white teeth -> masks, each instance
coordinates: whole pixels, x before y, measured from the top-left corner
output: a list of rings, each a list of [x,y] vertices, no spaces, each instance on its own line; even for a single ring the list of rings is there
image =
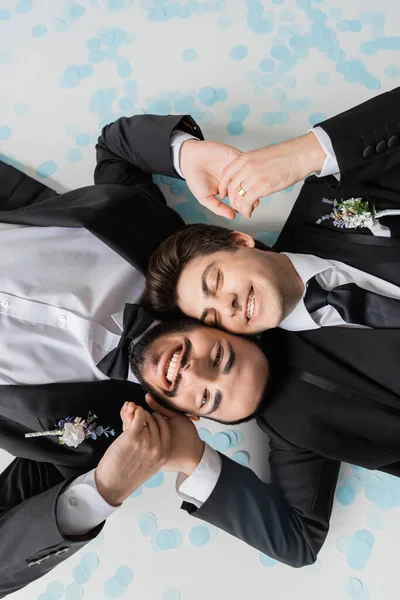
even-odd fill
[[[177,364],[178,366],[178,361],[180,356],[181,350],[177,350],[172,356],[166,370],[166,377],[168,382],[170,383],[174,380]]]
[[[252,317],[254,312],[255,301],[255,298],[253,289],[252,289],[249,295],[249,298],[247,308],[247,318],[249,321]]]

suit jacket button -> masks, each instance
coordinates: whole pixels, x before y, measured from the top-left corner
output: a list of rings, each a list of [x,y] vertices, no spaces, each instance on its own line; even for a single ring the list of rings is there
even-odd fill
[[[392,135],[394,136],[391,136],[388,142],[388,144],[389,148],[393,148],[397,146],[399,143],[399,137],[396,135]]]
[[[365,148],[363,152],[363,157],[365,158],[369,158],[373,155],[375,151],[373,147],[373,146],[370,145]]]
[[[379,153],[383,152],[383,151],[387,150],[387,142],[383,140],[379,142],[376,147],[376,151]]]

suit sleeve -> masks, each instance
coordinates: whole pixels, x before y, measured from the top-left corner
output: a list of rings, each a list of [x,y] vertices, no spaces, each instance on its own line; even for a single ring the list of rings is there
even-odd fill
[[[204,139],[200,128],[190,116],[174,115],[163,116],[149,115],[139,115],[128,118],[123,117],[104,127],[96,148],[97,164],[94,175],[95,184],[116,183],[126,185],[131,185],[151,181],[151,174],[159,174],[179,178],[178,174],[174,169],[171,155],[170,140],[174,130],[179,129],[201,139]]]
[[[339,463],[325,459],[308,451],[294,448],[289,450],[273,447],[270,455],[272,483],[263,483],[253,471],[234,462],[224,456],[220,478],[209,499],[198,509],[190,504],[182,505],[189,513],[224,530],[269,556],[292,567],[300,567],[314,563],[327,534],[339,468]]]
[[[103,524],[83,536],[68,538],[60,533],[56,517],[57,499],[70,480],[65,480],[55,466],[48,463],[40,463],[17,457],[0,476],[0,598],[18,590],[45,574],[81,548],[101,531]]]
[[[400,171],[400,86],[389,92],[382,94],[325,121],[318,124],[329,136],[336,156],[341,175],[341,186],[368,181],[380,181],[386,174]],[[400,190],[400,175],[397,175],[393,186]],[[382,185],[387,185],[385,180]]]
[[[0,160],[0,211],[9,211],[18,209],[29,206],[34,203],[53,198],[58,195],[56,192],[45,185],[39,182],[12,166]]]

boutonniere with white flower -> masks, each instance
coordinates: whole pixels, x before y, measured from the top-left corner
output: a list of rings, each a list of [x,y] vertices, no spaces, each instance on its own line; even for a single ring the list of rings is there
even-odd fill
[[[370,207],[367,201],[363,201],[362,198],[352,198],[345,200],[340,200],[323,198],[321,202],[332,205],[332,211],[324,215],[315,222],[320,225],[324,220],[330,219],[333,221],[333,225],[339,228],[353,229],[360,228],[372,228],[378,223],[378,219],[382,217],[400,215],[400,210],[392,209],[384,210],[377,212],[374,205]]]
[[[28,438],[46,436],[59,436],[59,443],[75,448],[88,438],[95,440],[100,436],[104,434],[107,438],[115,435],[115,430],[97,425],[97,415],[93,414],[89,412],[88,417],[84,419],[77,417],[68,416],[58,422],[58,428],[56,429],[39,432],[26,433],[24,437]]]

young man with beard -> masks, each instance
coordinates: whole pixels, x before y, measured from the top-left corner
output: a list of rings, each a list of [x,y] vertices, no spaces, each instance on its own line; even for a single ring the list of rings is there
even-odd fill
[[[343,358],[318,351],[312,343],[294,333],[276,329],[263,333],[259,342],[204,325],[190,318],[175,322],[164,322],[147,332],[131,351],[131,368],[148,393],[147,402],[178,428],[182,422],[187,442],[172,461],[166,461],[164,468],[179,471],[178,490],[185,503],[183,507],[191,514],[215,525],[278,560],[297,567],[313,563],[326,537],[340,462],[343,461],[400,476],[400,385],[394,376],[389,386],[379,382],[379,369],[363,372],[361,356],[358,370],[346,364],[351,347]],[[183,424],[183,418],[177,410],[194,418],[205,417],[224,423],[239,423],[255,417],[259,426],[269,436],[272,483],[264,483],[250,470],[217,453],[205,443],[203,451],[193,442],[198,438],[196,429]],[[389,346],[379,346],[382,361],[394,375],[398,368],[399,342],[394,336]],[[123,416],[124,428],[128,431],[135,414],[135,407],[131,402]]]

